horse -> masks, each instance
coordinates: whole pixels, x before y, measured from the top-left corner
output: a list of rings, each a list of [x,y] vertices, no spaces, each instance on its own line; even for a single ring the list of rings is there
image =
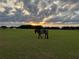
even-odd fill
[[[38,39],[42,38],[41,39],[43,38],[48,39],[48,30],[46,29],[42,29],[38,28],[40,29],[35,29],[35,35],[37,32],[38,36]]]

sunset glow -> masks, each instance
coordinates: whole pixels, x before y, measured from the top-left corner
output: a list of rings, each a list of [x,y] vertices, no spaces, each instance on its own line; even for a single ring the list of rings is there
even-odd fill
[[[49,23],[46,22],[30,22],[28,23],[34,26],[44,26]]]

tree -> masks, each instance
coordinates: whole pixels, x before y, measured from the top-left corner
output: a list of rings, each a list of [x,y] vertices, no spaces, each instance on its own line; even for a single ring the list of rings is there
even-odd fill
[[[8,27],[6,26],[1,26],[2,29],[6,29]]]

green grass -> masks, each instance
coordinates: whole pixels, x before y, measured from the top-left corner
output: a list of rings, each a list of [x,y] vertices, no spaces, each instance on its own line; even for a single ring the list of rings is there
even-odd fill
[[[49,39],[37,39],[36,35],[35,35],[33,30],[27,29],[29,30],[24,30],[18,29],[20,30],[16,29],[0,29],[0,59],[79,59],[79,30],[69,30],[71,31],[67,30],[49,30]]]

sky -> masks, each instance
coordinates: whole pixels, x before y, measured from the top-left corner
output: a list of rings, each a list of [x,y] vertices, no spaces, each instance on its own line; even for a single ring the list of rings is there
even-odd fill
[[[28,22],[32,21],[39,22],[63,22],[61,23],[68,22],[77,22],[78,24],[79,20],[79,0],[0,0],[0,22]]]

